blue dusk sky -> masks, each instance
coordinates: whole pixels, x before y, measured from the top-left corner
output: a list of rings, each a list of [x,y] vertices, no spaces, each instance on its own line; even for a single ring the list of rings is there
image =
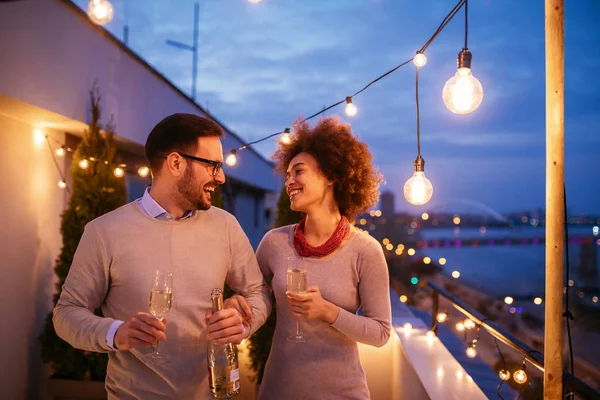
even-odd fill
[[[456,73],[456,57],[464,42],[464,15],[462,10],[427,50],[428,63],[420,72],[421,152],[426,162],[426,174],[435,187],[432,202],[422,207],[410,206],[401,194],[404,183],[411,175],[416,154],[415,68],[412,63],[383,79],[354,99],[359,111],[355,118],[346,117],[342,105],[329,112],[352,124],[353,132],[369,145],[379,170],[383,173],[387,184],[381,189],[395,192],[397,210],[415,213],[428,210],[479,212],[488,207],[499,213],[545,207],[545,77],[544,2],[540,0],[470,0],[469,5],[469,48],[473,55],[472,71],[485,88],[482,105],[470,115],[455,115],[445,108],[442,99],[443,84]],[[309,115],[352,94],[379,75],[412,57],[431,35],[456,2],[445,0],[266,0],[254,5],[245,0],[201,0],[197,101],[245,141],[255,140],[288,127],[297,117]],[[600,0],[577,0],[565,2],[565,133],[566,181],[570,214],[600,214]],[[115,19],[105,27],[120,39],[126,23],[129,27],[129,47],[186,93],[191,91],[191,53],[165,45],[166,39],[192,44],[194,0],[113,0]],[[274,139],[255,146],[267,159],[275,148]],[[85,10],[87,0],[75,1]]]

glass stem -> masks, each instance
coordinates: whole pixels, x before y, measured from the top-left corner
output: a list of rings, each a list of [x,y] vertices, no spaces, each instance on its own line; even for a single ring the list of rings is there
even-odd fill
[[[298,337],[302,336],[300,325],[300,320],[297,316],[296,320],[296,324],[297,328],[296,336]]]

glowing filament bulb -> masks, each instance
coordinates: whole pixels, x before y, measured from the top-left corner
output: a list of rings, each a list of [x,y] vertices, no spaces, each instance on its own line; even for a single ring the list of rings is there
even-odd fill
[[[57,148],[56,153],[57,157],[63,157],[65,154],[65,149],[66,148],[62,147],[58,149]]]
[[[471,74],[471,63],[472,55],[467,49],[463,49],[458,57],[458,68],[455,76],[448,80],[445,85],[443,91],[443,100],[447,108],[454,113],[461,114],[466,114],[472,112],[481,104],[483,96],[483,89],[481,83]]]
[[[80,161],[78,165],[79,165],[79,167],[85,170],[86,169],[89,167],[89,161],[86,159],[84,159]]]
[[[88,15],[93,22],[99,25],[103,25],[111,21],[113,17],[113,7],[109,0],[90,0],[87,11]]]
[[[456,330],[459,332],[461,332],[465,331],[465,326],[463,322],[460,322],[456,324]]]
[[[414,56],[413,60],[414,64],[418,67],[421,67],[425,65],[427,61],[427,59],[425,55],[421,52],[419,50],[415,56]]]
[[[447,319],[447,314],[443,312],[439,313],[438,313],[436,318],[438,322],[442,323],[446,321]]]
[[[467,319],[464,321],[464,325],[466,329],[472,329],[476,326],[475,325],[474,321],[470,320],[471,319]]]
[[[286,144],[286,145],[290,143],[291,143],[292,139],[289,128],[285,128],[284,132],[280,139],[281,143]]]
[[[142,177],[147,177],[149,175],[150,171],[151,170],[147,167],[145,166],[138,168],[138,174]]]
[[[236,151],[234,150],[227,156],[225,161],[228,166],[234,166],[237,164],[237,160]]]
[[[124,175],[124,169],[123,169],[120,167],[116,167],[114,170],[114,175],[117,177],[123,177]]]
[[[475,358],[477,354],[477,352],[473,344],[466,349],[466,355],[470,358]]]
[[[352,103],[352,99],[349,95],[348,97],[346,97],[346,103],[345,111],[348,116],[355,116],[357,113],[357,107]]]
[[[524,370],[520,369],[521,370],[518,370],[514,373],[513,378],[518,384],[522,384],[526,383],[528,378],[526,373]]]
[[[420,205],[427,203],[431,199],[433,192],[433,187],[430,181],[425,177],[424,170],[424,159],[419,155],[414,162],[414,175],[404,184],[404,196],[411,204]]]
[[[508,370],[502,369],[498,372],[498,374],[501,380],[506,381],[508,381],[510,378],[510,373]]]
[[[67,185],[65,181],[64,180],[60,180],[58,183],[58,187],[61,189],[65,189]]]

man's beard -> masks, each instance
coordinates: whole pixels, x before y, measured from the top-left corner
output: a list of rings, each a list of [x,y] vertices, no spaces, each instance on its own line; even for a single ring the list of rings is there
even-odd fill
[[[203,188],[199,188],[194,184],[195,180],[195,175],[191,168],[187,167],[183,179],[179,181],[177,187],[179,194],[188,204],[192,206],[194,210],[208,210],[212,205],[210,201],[206,201]]]

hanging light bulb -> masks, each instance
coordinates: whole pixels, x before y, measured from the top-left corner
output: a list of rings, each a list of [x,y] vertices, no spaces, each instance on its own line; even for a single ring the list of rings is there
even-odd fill
[[[230,154],[227,156],[225,161],[228,166],[232,166],[236,165],[237,161],[236,150],[232,150]]]
[[[357,113],[357,108],[352,102],[352,97],[348,96],[347,98],[346,96],[346,104],[345,111],[347,115],[351,117],[356,115]]]
[[[138,169],[138,174],[142,177],[146,177],[148,176],[150,171],[148,167],[144,166],[143,166]]]
[[[90,0],[87,10],[88,15],[93,22],[99,25],[103,25],[111,21],[113,17],[113,7],[109,0]]]
[[[292,139],[292,137],[290,133],[290,129],[289,128],[285,128],[284,132],[280,139],[281,143],[285,144],[286,145],[291,143]]]
[[[433,192],[433,188],[431,182],[425,177],[424,170],[424,159],[418,155],[414,163],[414,175],[404,184],[404,196],[411,204],[418,205],[422,205],[426,203],[431,199]]]
[[[513,378],[518,384],[522,384],[526,383],[528,378],[526,372],[523,370],[525,369],[521,369],[514,372]]]
[[[475,326],[475,322],[470,319],[466,319],[464,322],[464,324],[465,328],[469,330],[474,328]]]
[[[458,55],[458,68],[455,76],[447,81],[443,89],[443,101],[447,108],[454,113],[461,114],[466,114],[472,112],[481,104],[483,96],[483,89],[481,83],[471,74],[471,65],[472,55],[468,49],[464,48]]]
[[[46,136],[44,132],[40,129],[36,128],[34,132],[34,141],[36,145],[41,145],[39,144],[43,143],[46,138]]]
[[[56,153],[57,157],[63,157],[65,154],[65,150],[64,146],[61,147],[56,150]]]
[[[438,313],[436,317],[437,321],[441,323],[445,322],[447,319],[447,314],[443,312],[439,313]]]
[[[510,378],[510,373],[508,370],[502,369],[498,372],[498,374],[501,380],[506,381],[508,381]]]
[[[114,170],[114,175],[119,178],[124,176],[124,169],[120,167],[116,167]]]
[[[427,59],[425,55],[421,51],[417,51],[417,52],[413,59],[414,64],[418,67],[421,67],[425,65],[427,61]]]
[[[84,159],[80,161],[78,165],[79,165],[79,167],[85,170],[86,169],[89,167],[89,161],[86,159]]]
[[[58,183],[58,187],[61,189],[65,189],[67,185],[65,181],[64,180],[60,180]]]
[[[458,322],[456,325],[456,329],[458,332],[462,332],[466,329],[463,322]]]
[[[474,344],[471,344],[466,350],[466,355],[470,358],[474,358],[477,356],[477,352]]]

